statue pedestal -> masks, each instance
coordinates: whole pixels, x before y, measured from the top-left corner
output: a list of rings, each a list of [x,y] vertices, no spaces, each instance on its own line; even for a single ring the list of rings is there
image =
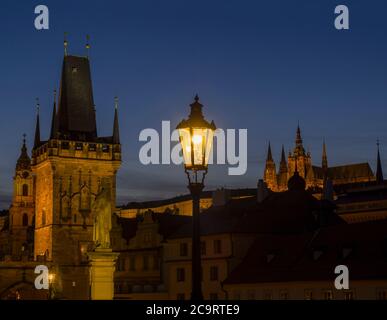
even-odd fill
[[[88,257],[90,262],[89,266],[91,289],[91,300],[112,300],[114,295],[114,279],[115,263],[120,253],[113,253],[111,249],[100,249],[98,248],[94,251],[88,253]]]

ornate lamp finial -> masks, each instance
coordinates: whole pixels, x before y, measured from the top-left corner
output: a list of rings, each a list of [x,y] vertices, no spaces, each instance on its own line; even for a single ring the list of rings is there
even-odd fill
[[[36,101],[36,107],[37,113],[39,116],[40,106],[39,99],[37,96]]]
[[[67,48],[68,44],[67,37],[67,32],[64,32],[64,53],[66,57],[67,55]]]
[[[87,57],[89,57],[89,56],[90,42],[89,44],[90,36],[88,35],[86,35],[86,47]]]
[[[116,95],[114,98],[115,106],[116,111],[118,108],[118,98]]]

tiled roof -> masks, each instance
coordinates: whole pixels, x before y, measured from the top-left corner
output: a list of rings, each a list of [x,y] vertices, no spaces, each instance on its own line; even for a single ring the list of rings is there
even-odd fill
[[[367,279],[387,279],[387,220],[353,224],[344,224],[322,228],[316,231],[298,235],[259,235],[241,264],[234,269],[224,283],[229,284],[240,284],[274,282],[307,281],[334,281],[335,277],[334,270],[337,265],[343,264],[349,267],[350,279],[354,280]]]
[[[153,208],[165,205],[168,205],[180,202],[191,200],[192,198],[191,194],[186,194],[171,198],[152,201],[135,202],[131,202],[126,205],[122,206],[121,205],[121,209],[136,209]],[[246,188],[244,189],[234,189],[230,190],[231,197],[241,197],[256,196],[256,188]],[[201,195],[201,199],[208,199],[212,198],[213,191],[204,191]]]
[[[359,163],[357,164],[351,164],[339,166],[328,167],[328,176],[331,180],[344,179],[367,178],[374,178],[374,175],[368,163]],[[317,166],[312,166],[314,177],[321,179],[325,176],[322,168]]]

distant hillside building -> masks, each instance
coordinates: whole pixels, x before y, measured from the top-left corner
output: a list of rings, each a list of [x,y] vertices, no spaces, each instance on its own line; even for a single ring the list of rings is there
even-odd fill
[[[268,148],[266,162],[264,172],[264,180],[268,187],[273,191],[283,191],[287,189],[287,181],[297,169],[301,177],[305,179],[307,188],[317,191],[321,191],[324,187],[324,183],[327,179],[331,180],[334,186],[344,184],[375,181],[380,174],[381,166],[377,171],[376,175],[374,175],[368,163],[360,163],[329,167],[325,141],[323,144],[323,149],[321,162],[321,166],[312,165],[312,160],[310,152],[306,152],[302,140],[300,127],[298,125],[296,135],[295,145],[293,152],[289,152],[287,160],[286,160],[284,147],[282,147],[281,158],[278,172],[276,169],[276,165],[272,154],[270,142]]]

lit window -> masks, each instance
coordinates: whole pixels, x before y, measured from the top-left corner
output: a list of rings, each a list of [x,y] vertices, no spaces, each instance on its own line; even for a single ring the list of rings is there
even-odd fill
[[[280,292],[280,299],[283,300],[288,300],[288,292],[285,290],[284,290]]]
[[[24,196],[28,196],[28,185],[27,184],[23,184],[22,189],[22,195]]]
[[[381,289],[383,290],[379,290],[377,293],[377,296],[378,300],[387,300],[387,289]]]
[[[218,267],[216,266],[211,266],[210,271],[210,280],[213,281],[217,281],[218,279]]]
[[[264,300],[272,300],[272,295],[271,291],[267,291],[264,293],[264,297],[263,295]]]
[[[188,244],[186,243],[180,243],[180,256],[187,256],[188,254]]]
[[[305,300],[313,300],[313,291],[311,290],[305,290],[304,296]]]
[[[25,212],[23,215],[22,221],[22,225],[24,226],[28,226],[28,216]]]
[[[130,271],[135,271],[135,256],[131,256],[130,259]]]
[[[178,268],[176,269],[177,275],[177,282],[184,282],[185,280],[185,269],[183,268]]]
[[[345,291],[344,294],[344,299],[347,300],[354,300],[354,292],[352,291]]]
[[[221,241],[222,240],[214,240],[214,253],[216,254],[220,254],[222,252]]]
[[[149,268],[149,258],[148,256],[144,256],[143,259],[143,268],[144,270],[148,270]]]
[[[206,243],[207,242],[203,241],[201,243],[201,255],[206,255]]]
[[[325,290],[324,293],[324,299],[327,300],[333,300],[333,294],[332,290]]]

